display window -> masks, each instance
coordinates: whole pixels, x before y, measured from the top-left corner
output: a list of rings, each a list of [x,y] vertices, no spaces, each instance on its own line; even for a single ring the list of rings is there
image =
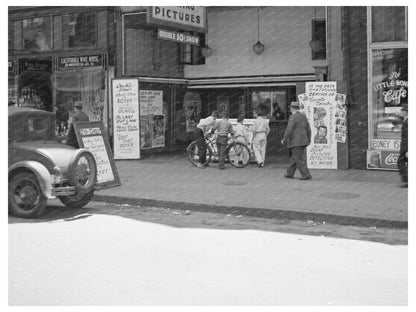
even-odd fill
[[[372,43],[383,42],[388,42],[407,41],[407,27],[406,23],[407,19],[407,11],[406,7],[402,6],[385,6],[383,7],[371,7],[371,16],[372,38]]]
[[[51,74],[48,72],[25,71],[20,75],[19,84],[19,88],[18,106],[21,107],[38,109],[43,110],[52,111],[52,93]]]
[[[402,119],[398,116],[403,106],[408,104],[408,49],[374,49],[372,52],[372,105],[371,114],[372,126],[370,140],[373,149],[385,149],[398,150],[400,146]]]
[[[75,101],[81,101],[83,105],[83,110],[88,116],[91,121],[106,121],[107,112],[106,111],[106,71],[102,68],[87,68],[89,69],[60,71],[55,73],[56,97],[56,108],[58,135],[64,135],[68,128],[68,122],[74,111],[74,105]]]
[[[267,116],[271,121],[288,120],[290,110],[288,108],[290,104],[295,98],[295,87],[283,87],[271,90],[263,91],[254,91],[256,90],[250,92],[250,99],[249,118],[255,118],[257,115],[257,109],[260,104],[266,107],[268,112]]]

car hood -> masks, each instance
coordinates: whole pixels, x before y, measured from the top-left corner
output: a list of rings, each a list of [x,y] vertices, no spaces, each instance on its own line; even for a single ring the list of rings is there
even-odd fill
[[[28,141],[26,142],[20,142],[14,146],[21,150],[26,150],[26,151],[43,155],[50,159],[55,165],[66,171],[69,165],[69,161],[73,158],[77,150],[70,146],[60,143],[52,141]]]

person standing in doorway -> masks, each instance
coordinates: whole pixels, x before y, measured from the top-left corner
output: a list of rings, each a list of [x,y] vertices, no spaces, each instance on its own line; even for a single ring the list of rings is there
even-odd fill
[[[75,148],[79,148],[74,126],[74,123],[79,122],[89,121],[89,119],[88,115],[83,112],[82,109],[82,102],[80,101],[76,101],[74,105],[74,113],[72,117],[71,124],[68,133],[66,141],[66,144]]]
[[[403,119],[401,135],[400,154],[397,162],[400,175],[403,183],[401,187],[406,189],[408,186],[408,108],[407,104],[404,104],[400,113],[400,115]]]
[[[197,164],[197,168],[203,169],[209,164],[205,164],[206,162],[206,155],[207,147],[205,141],[205,133],[211,128],[215,125],[215,121],[219,116],[219,115],[218,111],[213,111],[211,115],[208,117],[200,120],[195,129],[194,134],[194,138],[196,142],[198,149],[199,163]]]
[[[298,169],[301,175],[300,180],[310,180],[312,177],[307,167],[306,147],[311,143],[311,130],[310,125],[305,115],[300,110],[300,102],[292,102],[290,106],[291,112],[292,114],[289,119],[287,128],[281,141],[282,145],[287,144],[291,158],[290,164],[285,175],[286,178],[293,179],[296,169]]]
[[[258,167],[264,167],[266,149],[267,141],[267,137],[270,132],[269,124],[269,120],[265,118],[266,112],[266,106],[259,104],[257,111],[257,117],[253,123],[253,148],[256,160]]]

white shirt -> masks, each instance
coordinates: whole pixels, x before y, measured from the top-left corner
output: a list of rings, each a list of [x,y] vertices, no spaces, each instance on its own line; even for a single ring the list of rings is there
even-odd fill
[[[214,117],[210,116],[206,118],[200,120],[197,126],[197,127],[201,129],[205,132],[210,128],[214,126],[215,122],[215,121]]]

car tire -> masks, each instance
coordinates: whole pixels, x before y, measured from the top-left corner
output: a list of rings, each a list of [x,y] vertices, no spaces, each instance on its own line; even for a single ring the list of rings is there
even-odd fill
[[[93,154],[87,151],[83,151],[76,156],[74,160],[71,164],[69,168],[69,175],[70,185],[74,186],[77,194],[85,194],[91,192],[94,188],[96,182],[97,170],[96,162]],[[86,165],[84,160],[86,160],[88,164]]]
[[[43,193],[40,186],[38,178],[32,172],[22,172],[17,174],[10,179],[8,196],[9,202],[9,212],[16,217],[27,218],[32,218],[38,216],[44,211],[47,201],[47,197]]]
[[[81,208],[85,206],[90,202],[93,197],[94,193],[94,190],[91,191],[83,194],[79,194],[68,196],[58,196],[59,200],[66,206],[69,208]]]

